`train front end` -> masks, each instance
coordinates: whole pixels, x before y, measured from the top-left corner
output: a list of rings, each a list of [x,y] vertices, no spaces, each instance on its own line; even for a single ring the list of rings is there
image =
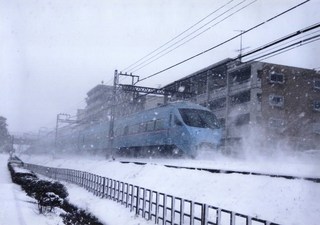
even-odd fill
[[[181,137],[177,141],[181,147],[180,147],[185,153],[193,158],[197,156],[199,152],[204,150],[209,151],[216,151],[221,144],[222,134],[222,130],[220,125],[216,117],[212,112],[207,109],[200,106],[198,107],[178,108],[178,120],[182,120],[178,124],[183,127],[183,132],[181,132]]]

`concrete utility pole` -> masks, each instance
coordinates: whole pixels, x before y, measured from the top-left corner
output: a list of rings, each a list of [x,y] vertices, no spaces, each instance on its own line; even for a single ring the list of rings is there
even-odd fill
[[[62,113],[58,113],[60,114],[57,114],[56,122],[55,135],[55,147],[57,147],[58,134],[59,124],[60,122],[67,123],[76,123],[76,120],[71,120],[70,117],[72,117],[68,114]],[[61,117],[61,116],[65,117],[63,120]]]
[[[108,136],[109,141],[108,143],[109,147],[109,151],[106,156],[108,159],[108,156],[113,155],[113,149],[114,131],[114,127],[115,113],[117,88],[119,81],[119,77],[117,69],[116,71],[115,69],[114,76],[113,90],[112,97],[112,104],[113,104],[111,108],[110,122],[109,131],[109,138]]]

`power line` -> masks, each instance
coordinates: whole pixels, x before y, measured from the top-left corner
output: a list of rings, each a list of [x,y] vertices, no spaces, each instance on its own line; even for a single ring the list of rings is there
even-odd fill
[[[245,56],[251,55],[257,52],[268,48],[272,46],[280,43],[294,37],[306,32],[307,32],[320,27],[320,23],[316,23],[316,24],[310,26],[306,28],[302,29],[299,30],[286,36],[276,40],[263,46],[250,51],[242,55],[242,57],[247,57]]]
[[[318,31],[315,31],[309,34],[304,35],[304,36],[296,38],[292,40],[289,40],[283,43],[281,43],[277,46],[275,46],[269,49],[263,50],[261,51],[264,52],[269,51],[275,49],[280,48],[278,47],[284,46],[290,43],[293,43],[295,41],[300,40],[307,37],[315,34],[320,33],[320,30],[316,30]],[[250,60],[250,55],[249,57],[248,55],[249,59],[247,59],[247,61]]]
[[[172,47],[173,47],[190,36],[197,32],[220,17],[232,10],[246,1],[248,0],[244,0],[224,12],[212,19],[208,22],[203,25],[197,29],[181,39],[180,39],[167,47],[159,52],[153,56],[148,58],[137,65],[130,70],[133,70],[134,73],[135,72],[146,66],[142,66],[140,66],[151,60],[159,55]],[[168,53],[172,51],[183,45],[201,34],[205,32],[201,32],[200,34],[195,36],[177,47],[168,52]],[[148,65],[158,59],[162,57],[162,56],[157,58],[151,62],[146,65]],[[206,29],[205,31],[209,30],[210,29]],[[218,24],[217,22],[214,26]],[[166,53],[162,55],[166,55],[167,53]],[[140,68],[136,69],[138,67]],[[213,27],[212,25],[211,28]],[[258,0],[254,0],[256,1]]]
[[[209,17],[220,10],[228,5],[234,1],[236,0],[230,0],[230,1],[223,5],[206,16],[191,26],[187,29],[182,32],[165,43],[156,49],[149,53],[145,56],[141,58],[137,61],[134,63],[123,69],[122,70],[122,71],[126,71],[127,70],[133,66],[147,57],[151,55],[157,51],[171,42],[184,34]]]
[[[141,81],[149,78],[167,70],[172,68],[200,55],[212,50],[218,46],[222,46],[221,45],[226,43],[231,40],[235,39],[235,38],[256,28],[278,17],[304,4],[311,0],[307,0],[271,18],[266,21],[259,24],[245,31],[241,34],[237,35],[232,38],[228,39],[228,40],[223,42],[218,45],[206,50],[183,61],[165,69],[155,74],[149,76],[140,80]],[[305,32],[309,31],[318,27],[319,27],[319,24],[317,24],[298,31],[292,34],[286,36],[273,42],[263,46],[255,50],[248,52],[241,57],[245,57],[258,52],[289,39],[295,36]],[[288,48],[288,47],[281,49],[263,56],[256,57],[256,59],[278,52],[281,50],[282,51]],[[309,43],[308,40],[313,42],[315,38],[316,37],[312,37],[312,39],[304,40],[302,41],[304,41],[303,45]],[[111,107],[107,107],[99,111],[99,112],[104,111],[110,108]],[[118,106],[123,104],[125,102],[121,102],[117,104],[114,106]],[[232,60],[234,60],[238,59],[238,57],[237,57]],[[288,46],[292,48],[293,45]]]
[[[294,43],[281,48],[271,52],[265,54],[260,56],[258,56],[255,58],[245,62],[246,63],[250,63],[255,60],[260,59],[260,60],[269,58],[283,53],[291,50],[316,41],[320,40],[320,33],[319,35],[315,35],[309,38],[303,39],[305,40],[298,41]]]
[[[142,81],[150,78],[164,72],[193,59],[210,51],[227,43],[239,37],[239,36],[249,32],[271,21],[301,6],[306,3],[310,1],[311,0],[307,0],[294,6],[272,17],[267,20],[256,25],[252,27],[240,34],[234,36],[208,49],[190,57],[179,62],[166,68],[148,76],[144,78],[140,79],[139,83],[140,82]]]
[[[234,12],[224,18],[211,26],[207,28],[201,32],[190,38],[174,48],[166,52],[150,62],[140,67],[133,71],[134,72],[135,72],[145,67],[150,64],[166,55],[171,52],[185,44],[197,37],[206,32],[210,29],[219,24],[230,17],[242,10],[249,6],[258,0],[255,0],[246,5]],[[176,44],[178,44],[178,42],[175,43],[157,54],[156,56],[163,52],[171,47],[172,47]],[[186,38],[181,39],[181,41],[188,37],[190,36],[184,37]],[[201,29],[202,27],[199,29],[195,31],[197,31]],[[195,33],[194,31],[192,34]],[[227,13],[229,11],[228,9]],[[224,14],[223,12],[222,16]],[[218,18],[217,16],[216,18]],[[151,57],[150,59],[152,59]]]
[[[315,34],[317,35],[300,40],[276,50],[266,53],[262,55],[255,56],[254,58],[249,61],[243,62],[243,64],[248,64],[259,59],[264,58],[264,59],[272,57],[302,46],[320,40],[320,34]],[[288,38],[293,38],[293,37],[320,27],[320,23],[316,24],[308,27],[297,31],[282,38],[276,40],[260,47],[256,49],[246,53],[242,56],[238,56],[228,61],[227,63],[238,60],[241,57],[246,57],[250,55],[255,54],[266,49],[271,47],[284,41],[288,40]],[[126,101],[122,101],[100,110],[96,113],[100,113],[104,111],[108,110],[113,107],[117,107],[122,105],[127,102]],[[140,98],[145,96],[149,94],[144,94],[137,97]],[[85,123],[90,123],[93,121],[88,121]],[[222,66],[220,65],[219,65],[215,67]],[[297,35],[292,35],[295,34]]]

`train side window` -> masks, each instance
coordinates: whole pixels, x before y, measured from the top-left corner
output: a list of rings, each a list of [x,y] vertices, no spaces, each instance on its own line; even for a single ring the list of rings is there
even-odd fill
[[[164,120],[163,119],[159,119],[155,121],[155,130],[161,130],[165,128],[164,124]]]
[[[129,126],[129,134],[133,134],[138,133],[139,129],[139,124],[137,124]]]
[[[155,121],[148,121],[147,124],[147,131],[153,131],[154,129]]]
[[[128,135],[128,129],[129,131],[128,126],[125,126],[123,134],[126,135]]]
[[[139,128],[139,132],[141,133],[146,131],[146,124],[144,123],[140,123]]]
[[[182,126],[183,125],[181,121],[175,116],[174,117],[174,124],[178,126]]]

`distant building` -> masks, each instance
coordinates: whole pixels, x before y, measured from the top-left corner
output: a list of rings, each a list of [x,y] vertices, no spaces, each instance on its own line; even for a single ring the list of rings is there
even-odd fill
[[[286,140],[293,146],[299,148],[317,148],[320,144],[320,74],[313,70],[273,64],[262,62],[253,62],[249,64],[243,64],[239,62],[231,62],[227,59],[203,69],[170,84],[164,87],[167,90],[194,93],[194,96],[187,99],[205,106],[212,110],[217,116],[225,129],[224,136],[225,140],[234,140],[244,138],[249,128],[258,127],[263,128],[264,135],[266,142],[272,142],[276,140]],[[171,99],[178,100],[183,98],[176,93]]]
[[[77,119],[79,123],[83,123],[85,124],[94,122],[105,121],[110,119],[111,112],[111,108],[114,107],[115,113],[116,118],[130,114],[141,110],[153,108],[160,104],[164,101],[162,96],[155,96],[157,95],[150,96],[144,95],[140,95],[136,92],[126,91],[121,90],[121,88],[117,90],[116,99],[114,103],[112,98],[113,92],[113,86],[99,84],[91,89],[87,94],[86,101],[86,105],[85,109],[79,109],[77,113]]]
[[[110,113],[111,108],[110,107],[112,104],[112,95],[113,87],[111,86],[106,85],[102,84],[99,84],[93,88],[87,93],[86,102],[86,106],[83,113],[84,113],[82,120],[89,121],[97,121],[107,119],[107,118]]]

